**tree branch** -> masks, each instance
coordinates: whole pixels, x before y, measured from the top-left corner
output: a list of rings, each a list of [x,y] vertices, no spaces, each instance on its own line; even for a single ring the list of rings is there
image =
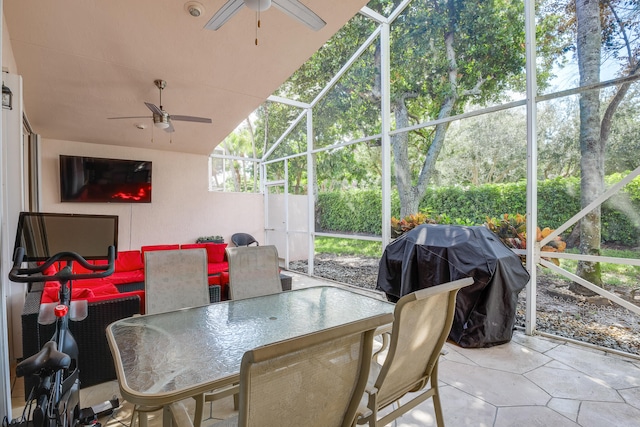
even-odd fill
[[[473,88],[464,91],[459,95],[462,96],[469,96],[480,95],[481,93],[481,87],[485,80],[484,78],[480,77]]]

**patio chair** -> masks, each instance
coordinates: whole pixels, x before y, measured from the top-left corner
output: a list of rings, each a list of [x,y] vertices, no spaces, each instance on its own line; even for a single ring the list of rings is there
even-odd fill
[[[357,424],[367,424],[371,426],[384,426],[417,406],[428,398],[433,398],[437,426],[444,426],[442,410],[439,396],[437,372],[439,356],[452,326],[458,290],[473,283],[473,278],[465,278],[451,282],[416,291],[402,297],[396,304],[388,352],[382,366],[373,361],[366,392],[358,409]],[[378,420],[378,411],[389,406],[398,401],[398,407]],[[411,399],[400,404],[399,400],[411,392],[420,393],[406,398]],[[429,382],[431,386],[424,390]]]
[[[150,315],[189,307],[202,306],[210,303],[207,272],[207,254],[205,249],[184,249],[178,250],[148,251],[144,256],[145,270],[145,313]]]
[[[237,247],[243,246],[247,246],[251,245],[255,243],[256,246],[259,246],[259,244],[253,236],[247,233],[236,233],[231,236],[231,240],[233,244]]]
[[[210,303],[210,298],[207,274],[207,253],[205,249],[182,249],[178,250],[172,250],[150,251],[145,254],[145,298],[146,314],[153,314],[186,308],[206,305]],[[213,401],[237,393],[237,387],[209,392],[203,395],[193,396],[196,401],[195,424],[199,427],[203,416],[205,401]],[[141,424],[145,423],[143,413],[157,410],[161,408],[137,407],[134,409],[141,414]]]
[[[327,427],[352,426],[358,404],[365,389],[371,359],[373,336],[376,328],[392,321],[392,314],[382,314],[377,316],[258,348],[245,353],[242,359],[240,374],[240,406],[238,415],[214,424],[210,427],[240,426],[245,427],[292,427],[307,426]],[[191,427],[191,422],[183,405],[174,402],[170,407],[174,424],[179,427]]]
[[[236,300],[282,292],[282,287],[280,278],[278,253],[276,247],[270,245],[268,246],[258,246],[236,247],[226,248],[226,253],[228,262],[229,276],[229,293],[230,299]]]

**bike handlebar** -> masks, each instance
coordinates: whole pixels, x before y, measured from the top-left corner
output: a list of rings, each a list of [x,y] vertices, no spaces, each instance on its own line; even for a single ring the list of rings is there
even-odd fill
[[[76,280],[107,277],[114,272],[115,260],[115,246],[108,246],[107,264],[96,265],[90,263],[82,256],[74,252],[61,252],[54,255],[48,259],[42,264],[35,267],[21,268],[24,259],[25,249],[21,247],[16,248],[14,255],[14,263],[9,275],[10,280],[20,283]],[[72,273],[70,268],[65,268],[52,275],[41,275],[47,269],[55,263],[62,260],[69,261],[76,261],[85,268],[96,273],[86,273],[76,274]]]

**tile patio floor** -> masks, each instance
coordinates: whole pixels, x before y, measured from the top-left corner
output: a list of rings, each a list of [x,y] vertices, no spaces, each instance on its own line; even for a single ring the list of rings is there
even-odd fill
[[[508,426],[525,427],[531,426],[640,427],[640,359],[626,358],[562,341],[538,336],[528,336],[516,331],[510,343],[486,349],[466,349],[447,343],[440,361],[440,387],[445,423],[448,427],[504,427]],[[389,425],[400,427],[435,426],[432,404],[429,400]],[[119,395],[117,380],[80,390],[82,406],[94,405]],[[101,420],[104,427],[129,426],[132,405],[123,401],[121,407],[111,416]],[[215,417],[203,423],[204,427],[233,413],[232,397],[213,403],[210,414]],[[293,289],[328,283],[293,273]],[[17,381],[13,391],[15,408],[22,406],[22,381]],[[161,412],[150,416],[149,427],[159,427],[161,423]],[[185,400],[188,407],[193,409],[193,400]],[[14,409],[13,417],[17,416],[18,410]]]

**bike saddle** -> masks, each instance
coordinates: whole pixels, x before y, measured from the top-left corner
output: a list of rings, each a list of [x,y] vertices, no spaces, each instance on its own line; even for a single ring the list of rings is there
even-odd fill
[[[37,353],[20,362],[16,367],[16,372],[17,378],[34,374],[44,369],[50,372],[54,372],[64,368],[68,368],[71,363],[71,357],[68,355],[57,350],[57,344],[53,341],[49,341],[43,345],[42,349]]]

